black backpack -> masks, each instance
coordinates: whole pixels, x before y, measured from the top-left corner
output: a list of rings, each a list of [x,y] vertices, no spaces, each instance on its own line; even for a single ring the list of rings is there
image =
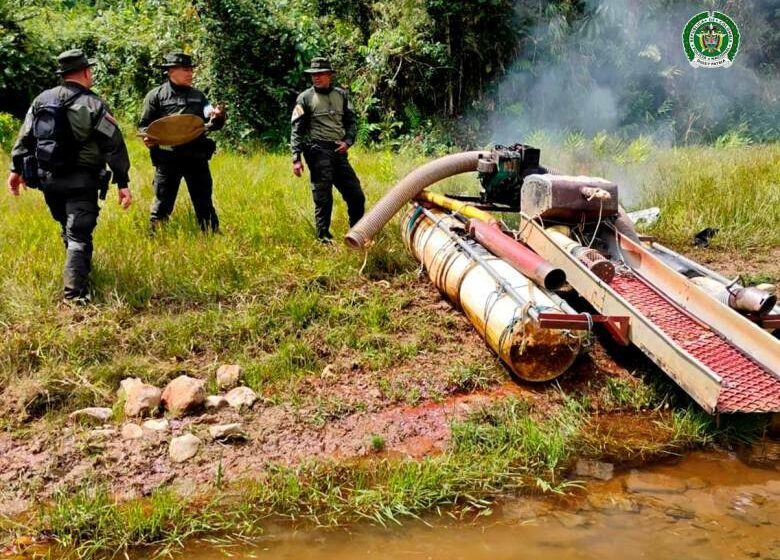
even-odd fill
[[[68,116],[68,107],[85,92],[79,91],[61,100],[54,89],[45,95],[33,113],[32,133],[36,141],[36,145],[34,155],[38,168],[42,171],[54,174],[75,166],[78,153],[81,146],[75,140]]]

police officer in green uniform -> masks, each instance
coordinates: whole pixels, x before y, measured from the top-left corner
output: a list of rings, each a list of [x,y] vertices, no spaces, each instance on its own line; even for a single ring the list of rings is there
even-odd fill
[[[332,85],[333,68],[326,58],[316,57],[305,72],[310,74],[313,85],[298,96],[292,115],[291,147],[293,158],[293,173],[300,178],[305,167],[301,159],[302,154],[310,169],[312,191],[315,208],[315,226],[318,239],[328,243],[332,238],[330,227],[333,202],[332,185],[336,187],[347,204],[350,226],[356,224],[364,214],[365,198],[360,182],[348,160],[348,150],[355,143],[356,129],[356,120],[346,91]]]
[[[106,163],[110,168],[117,186],[121,206],[126,209],[133,201],[128,187],[130,162],[121,131],[101,98],[89,89],[93,86],[92,67],[96,61],[87,58],[79,48],[61,53],[58,57],[58,72],[63,80],[61,85],[45,91],[35,98],[26,116],[11,154],[12,162],[7,184],[11,193],[17,197],[24,186],[41,189],[52,217],[60,224],[66,251],[64,270],[64,298],[85,302],[88,298],[88,281],[93,250],[93,234],[99,213],[98,196],[104,197],[111,175],[106,169]]]
[[[155,168],[154,184],[155,198],[151,208],[150,225],[152,230],[168,219],[173,210],[182,178],[186,181],[198,224],[203,231],[219,231],[219,221],[212,199],[213,182],[208,163],[216,148],[215,142],[204,134],[183,145],[172,147],[159,145],[150,137],[144,137],[144,142],[149,149],[152,162]],[[191,56],[181,51],[175,51],[165,55],[162,66],[167,72],[167,82],[152,90],[146,95],[139,124],[142,130],[154,121],[163,117],[180,114],[196,115],[208,121],[206,125],[207,130],[215,131],[224,127],[225,115],[223,107],[213,107],[201,91],[192,87],[194,66]]]

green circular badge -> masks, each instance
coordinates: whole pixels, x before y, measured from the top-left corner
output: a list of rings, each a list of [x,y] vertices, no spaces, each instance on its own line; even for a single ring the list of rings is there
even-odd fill
[[[688,21],[683,31],[682,40],[685,53],[693,67],[713,68],[718,67],[727,67],[731,65],[739,49],[740,35],[736,24],[731,18],[721,12],[713,11],[707,11],[696,14]]]

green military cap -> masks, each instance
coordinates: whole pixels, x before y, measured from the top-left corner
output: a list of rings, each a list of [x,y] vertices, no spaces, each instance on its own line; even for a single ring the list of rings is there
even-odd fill
[[[93,66],[97,63],[96,59],[89,59],[81,49],[72,49],[60,53],[57,58],[58,64],[57,74],[65,74],[74,71]]]
[[[182,51],[173,51],[168,53],[164,57],[164,61],[161,68],[186,67],[195,67],[191,56]]]
[[[321,57],[316,57],[312,59],[310,64],[310,68],[306,69],[304,73],[312,74],[328,72],[335,72],[332,67],[330,62],[327,58]]]

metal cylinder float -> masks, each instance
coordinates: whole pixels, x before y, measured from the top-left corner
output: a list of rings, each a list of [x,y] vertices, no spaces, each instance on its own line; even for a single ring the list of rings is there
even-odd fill
[[[548,381],[562,374],[571,366],[580,350],[581,338],[572,331],[540,328],[533,318],[539,311],[564,312],[548,293],[537,286],[507,262],[495,256],[473,240],[462,237],[463,224],[443,210],[412,207],[401,221],[403,240],[411,254],[423,265],[435,286],[460,308],[489,345],[518,377],[527,381]]]

